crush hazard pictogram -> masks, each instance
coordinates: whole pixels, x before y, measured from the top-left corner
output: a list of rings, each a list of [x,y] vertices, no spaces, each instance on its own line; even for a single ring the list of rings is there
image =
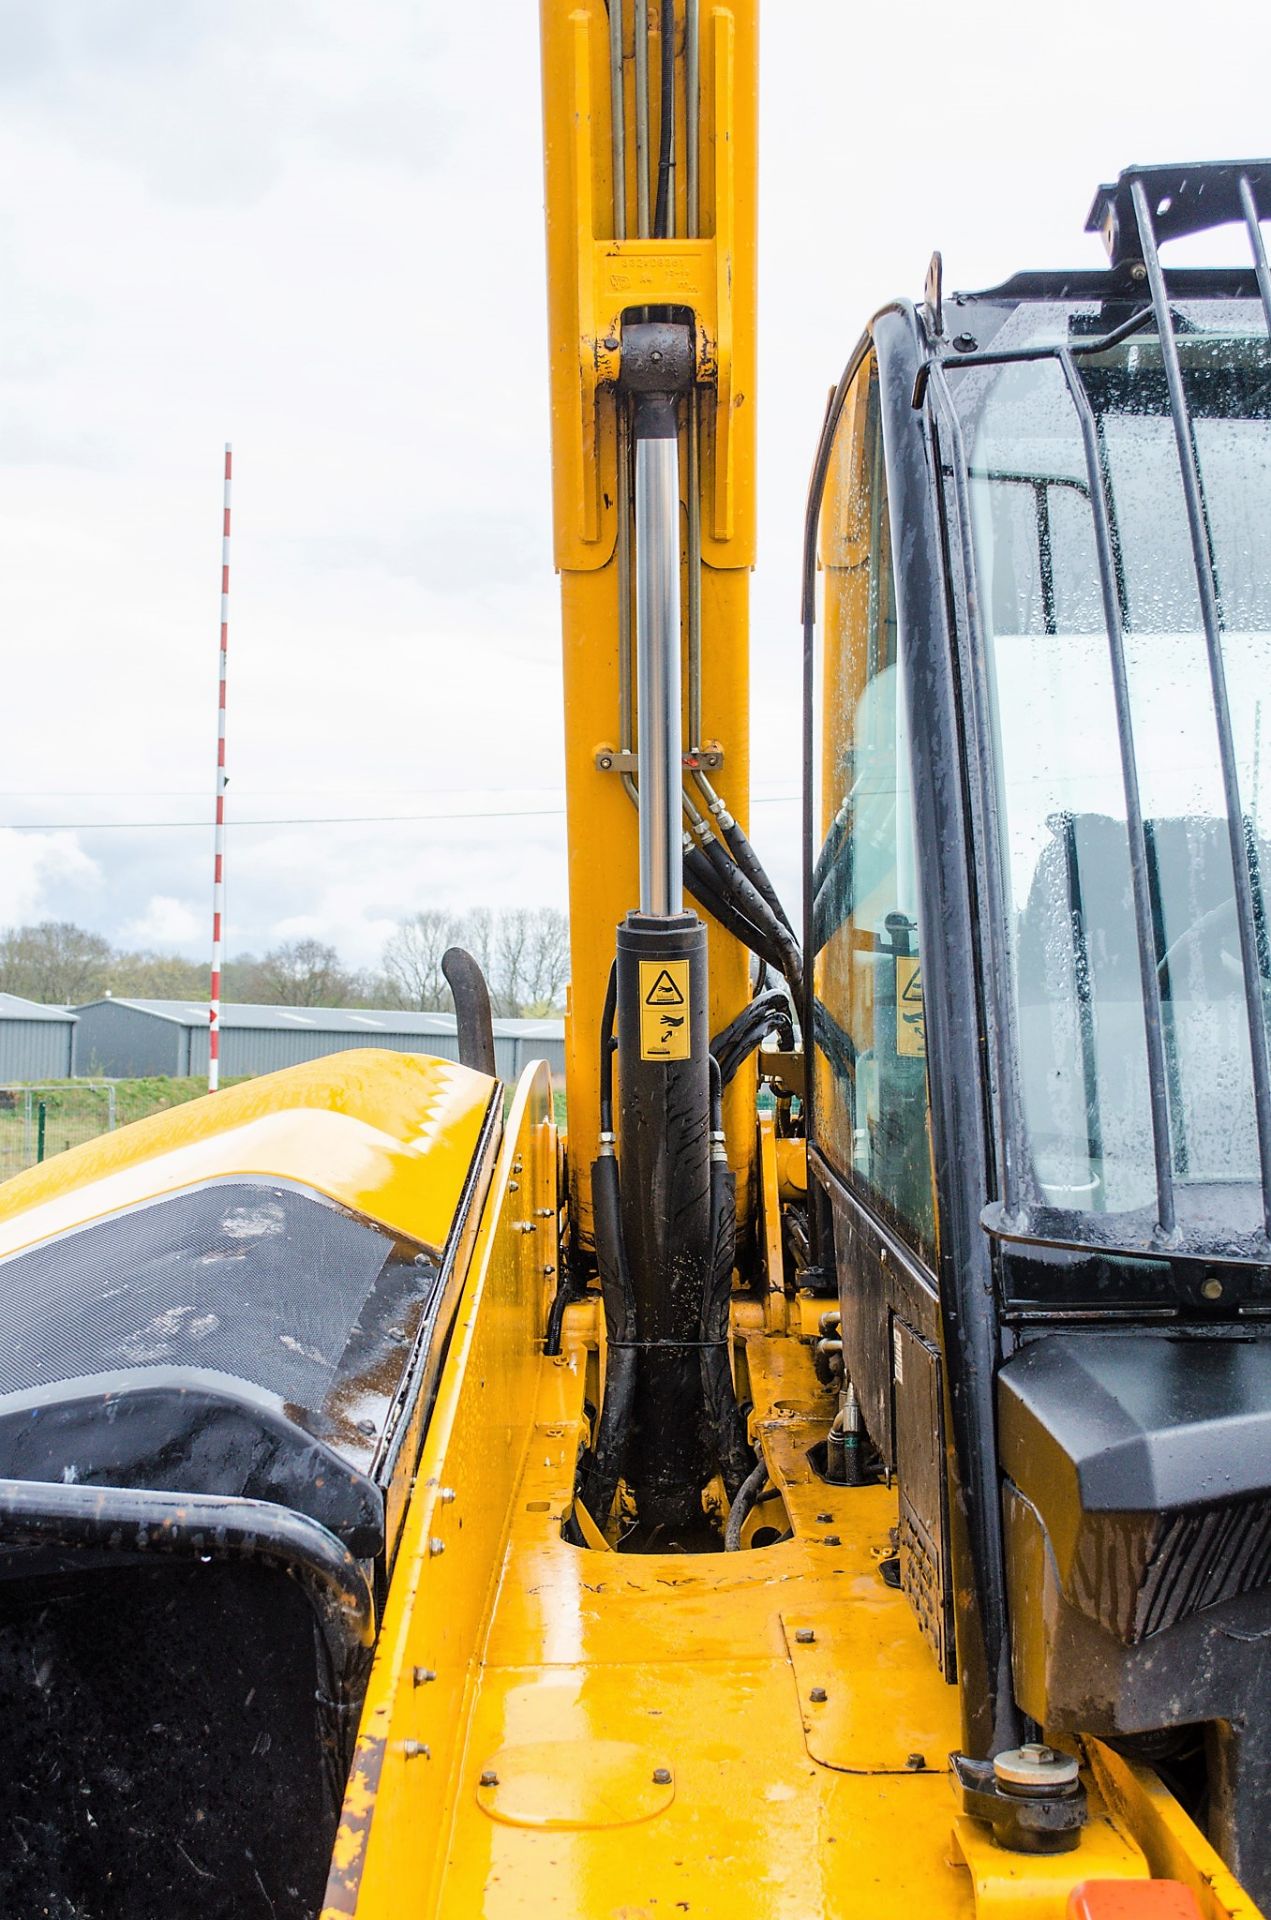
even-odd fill
[[[689,963],[684,960],[641,961],[639,974],[641,1057],[646,1060],[687,1060],[691,1054],[691,1022],[689,1004]]]
[[[662,967],[645,997],[645,1004],[652,1006],[680,1006],[684,1004],[684,995],[666,968]]]

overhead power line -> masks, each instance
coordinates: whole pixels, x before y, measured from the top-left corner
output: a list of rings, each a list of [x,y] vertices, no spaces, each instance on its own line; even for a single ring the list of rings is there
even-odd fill
[[[511,819],[534,817],[563,817],[565,809],[562,805],[546,808],[517,808],[486,810],[444,810],[407,814],[343,816],[298,816],[235,820],[234,829],[255,828],[379,824],[408,824],[429,821],[465,821]],[[84,832],[169,830],[210,831],[213,825],[211,819],[189,820],[8,822],[0,824],[0,831],[31,832],[80,831]],[[793,803],[798,795],[756,795],[751,801],[754,806]]]

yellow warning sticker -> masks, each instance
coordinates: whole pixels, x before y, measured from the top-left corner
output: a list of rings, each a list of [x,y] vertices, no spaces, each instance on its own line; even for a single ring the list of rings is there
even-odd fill
[[[896,960],[896,1047],[898,1055],[910,1057],[925,1057],[925,1009],[920,959],[916,956],[898,956]]]
[[[689,1004],[689,962],[685,960],[639,962],[639,980],[641,1007],[641,1058],[648,1060],[682,1060],[691,1057],[691,1026]]]

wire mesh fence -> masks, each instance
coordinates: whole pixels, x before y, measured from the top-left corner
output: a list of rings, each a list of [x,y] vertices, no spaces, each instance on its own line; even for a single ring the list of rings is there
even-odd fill
[[[0,1086],[0,1178],[6,1178],[72,1146],[114,1129],[118,1122],[117,1088],[109,1082],[77,1082],[37,1086]]]

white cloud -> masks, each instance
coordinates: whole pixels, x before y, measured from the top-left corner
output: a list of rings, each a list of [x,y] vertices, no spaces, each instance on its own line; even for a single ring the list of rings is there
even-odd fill
[[[0,925],[12,926],[48,918],[72,917],[63,910],[63,902],[78,903],[79,913],[96,908],[103,877],[98,864],[88,856],[73,833],[29,834],[0,829]]]
[[[197,948],[200,939],[210,939],[210,914],[201,920],[186,902],[169,895],[151,895],[145,915],[124,924],[119,933],[119,941],[124,947],[188,952]]]

